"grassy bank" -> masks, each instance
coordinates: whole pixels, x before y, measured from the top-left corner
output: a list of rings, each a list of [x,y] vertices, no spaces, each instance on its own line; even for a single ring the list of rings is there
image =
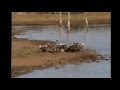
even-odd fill
[[[82,52],[78,52],[74,53],[70,52],[56,53],[51,53],[41,52],[38,47],[39,44],[48,43],[46,42],[53,43],[55,42],[45,41],[38,41],[23,39],[13,39],[12,42],[12,77],[14,77],[20,75],[24,73],[27,73],[34,69],[42,69],[54,66],[62,65],[66,64],[86,62],[95,61],[99,58],[101,57],[96,56],[97,54],[95,51],[91,50],[85,50]]]
[[[22,13],[24,14],[18,14],[14,16],[12,16],[12,25],[58,25],[59,23],[58,17],[54,14],[49,14],[51,13],[45,14],[46,13],[41,14],[33,13],[28,14],[24,13],[26,14]],[[90,26],[92,24],[110,24],[111,22],[111,13],[109,12],[87,12],[87,15]],[[71,25],[85,25],[85,13],[77,13],[75,14],[71,14]],[[63,24],[64,25],[68,24],[67,23],[67,16],[66,14],[62,14]]]

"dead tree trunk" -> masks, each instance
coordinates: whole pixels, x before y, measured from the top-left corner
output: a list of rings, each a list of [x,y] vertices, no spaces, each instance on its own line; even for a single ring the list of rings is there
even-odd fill
[[[68,12],[68,24],[67,25],[69,31],[70,29],[70,12]]]
[[[88,20],[86,13],[85,11],[85,17],[86,21],[87,31],[89,29]]]
[[[60,22],[60,26],[62,26],[62,19],[61,15],[62,13],[60,11],[59,18]]]

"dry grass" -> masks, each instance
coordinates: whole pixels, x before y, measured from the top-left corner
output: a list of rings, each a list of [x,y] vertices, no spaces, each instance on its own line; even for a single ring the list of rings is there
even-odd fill
[[[24,13],[26,14],[19,14],[15,16],[12,16],[12,24],[15,25],[19,24],[20,25],[49,25],[54,24],[55,26],[58,22],[59,25],[59,22],[58,17],[54,14],[49,14],[51,13],[47,14],[42,13],[44,14],[38,14],[34,13],[28,14]],[[110,24],[111,22],[111,13],[109,12],[87,12],[87,13],[89,24]],[[85,25],[85,14],[83,13],[78,13],[76,14],[71,14],[71,24],[74,25]],[[66,25],[67,21],[67,15],[65,14],[62,15],[63,20],[63,24]]]
[[[97,60],[96,52],[94,51],[88,50],[84,50],[84,52],[70,53],[71,52],[59,53],[47,53],[39,51],[38,46],[41,42],[44,43],[41,41],[39,41],[39,43],[36,41],[23,40],[15,39],[16,40],[12,40],[12,77],[28,72],[30,72],[30,70],[35,69],[39,69],[37,68],[41,69],[50,67],[60,65],[68,64],[72,63],[89,62],[88,60],[94,61]]]

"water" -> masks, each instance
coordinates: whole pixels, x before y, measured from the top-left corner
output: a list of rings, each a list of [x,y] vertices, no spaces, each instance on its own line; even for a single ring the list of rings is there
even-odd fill
[[[57,69],[54,67],[43,70],[34,70],[33,72],[26,75],[22,75],[17,78],[59,78],[57,77],[62,78],[110,78],[110,67],[109,69],[110,65],[110,62],[108,61],[103,61],[105,62],[97,63],[94,62],[90,63],[84,63],[76,65],[67,65],[61,66],[61,67]]]
[[[70,32],[67,32],[67,28],[62,27],[62,28],[57,27],[59,26],[17,26],[18,29],[22,28],[22,30],[26,30],[26,32],[22,33],[20,34],[22,35],[16,35],[17,38],[27,38],[31,40],[50,40],[54,41],[58,40],[67,43],[67,45],[70,45],[72,41],[83,42],[85,43],[87,48],[95,50],[104,56],[108,56],[106,58],[112,59],[111,58],[111,27],[110,25],[106,25],[104,26],[90,26],[89,31],[86,30],[86,27],[82,26],[77,27],[73,28],[72,27]],[[62,66],[57,69],[54,68],[54,67],[42,70],[35,70],[31,73],[24,75],[19,76],[19,78],[40,78],[55,78],[53,77],[62,78],[60,77],[65,78],[110,78],[111,76],[111,60],[107,60],[109,61],[104,61],[97,63],[94,62],[90,63],[84,63],[77,65],[66,65]]]

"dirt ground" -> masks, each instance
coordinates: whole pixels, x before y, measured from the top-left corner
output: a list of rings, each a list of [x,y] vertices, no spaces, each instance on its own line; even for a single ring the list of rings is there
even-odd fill
[[[11,61],[12,67],[12,77],[18,76],[18,75],[29,72],[34,69],[42,69],[54,66],[62,65],[67,64],[79,63],[84,62],[96,61],[99,58],[97,53],[95,51],[91,50],[85,50],[82,52],[78,52],[74,53],[70,52],[54,53],[41,52],[39,48],[38,47],[39,44],[50,43],[55,43],[51,41],[45,41],[39,40],[39,41],[23,39],[12,39],[12,63]]]

